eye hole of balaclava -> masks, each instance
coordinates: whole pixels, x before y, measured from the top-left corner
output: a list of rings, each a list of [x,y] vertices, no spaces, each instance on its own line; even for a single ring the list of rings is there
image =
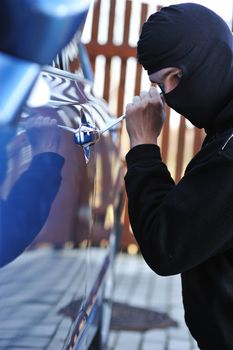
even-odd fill
[[[233,55],[232,34],[224,20],[211,10],[201,5],[189,3],[164,7],[159,11],[150,16],[148,20],[144,23],[138,43],[137,52],[139,61],[150,74],[167,67],[177,67],[182,69],[182,79],[176,88],[170,92],[164,95],[167,104],[172,108],[187,118],[196,126],[200,128],[211,129],[217,116],[233,96],[233,71],[232,67]]]

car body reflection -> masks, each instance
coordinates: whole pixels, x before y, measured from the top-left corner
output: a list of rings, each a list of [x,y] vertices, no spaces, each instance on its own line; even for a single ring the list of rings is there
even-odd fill
[[[101,324],[105,325],[95,346],[97,350],[105,342],[110,319],[110,309],[113,280],[113,266],[117,237],[116,229],[120,204],[121,185],[120,134],[117,126],[101,135],[99,142],[90,147],[89,161],[87,165],[82,147],[76,145],[70,133],[57,127],[57,124],[78,128],[81,124],[81,108],[89,124],[102,129],[116,120],[109,111],[107,104],[102,100],[95,97],[90,82],[74,74],[50,67],[46,67],[39,76],[49,88],[50,95],[45,104],[33,107],[29,103],[25,105],[13,129],[14,133],[5,148],[6,152],[1,147],[1,156],[6,158],[1,191],[2,203],[9,200],[12,192],[19,182],[31,171],[32,176],[25,179],[21,193],[8,213],[8,225],[17,218],[16,212],[19,211],[19,239],[27,238],[22,247],[3,263],[0,272],[1,297],[0,328],[0,349],[27,348],[52,349],[88,348],[96,334],[100,334]],[[47,119],[50,128],[60,133],[56,140],[50,130],[41,129]],[[38,231],[29,237],[26,230],[31,226]],[[33,163],[39,157],[43,158],[32,172]],[[47,158],[58,157],[56,166]],[[4,248],[2,240],[1,251],[7,252],[7,243]],[[25,226],[20,226],[25,217],[28,219]],[[1,225],[1,237],[4,237],[4,226]],[[19,246],[13,240],[10,245]],[[47,196],[43,197],[43,188]],[[33,216],[28,214],[31,209]],[[50,120],[56,120],[56,124]],[[36,176],[40,181],[36,182]]]

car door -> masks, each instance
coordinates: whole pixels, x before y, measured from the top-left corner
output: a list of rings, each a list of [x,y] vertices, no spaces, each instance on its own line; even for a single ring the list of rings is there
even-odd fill
[[[12,239],[1,243],[6,257],[0,270],[1,300],[0,327],[0,344],[2,349],[19,348],[38,346],[42,349],[57,349],[68,348],[77,344],[77,348],[87,348],[104,321],[107,325],[105,328],[107,333],[110,319],[110,308],[104,319],[99,319],[103,313],[103,305],[105,290],[112,287],[112,266],[114,258],[116,237],[116,213],[119,204],[120,184],[120,164],[119,131],[116,126],[99,138],[99,142],[89,147],[88,151],[75,142],[75,134],[61,127],[79,129],[85,121],[99,131],[116,120],[109,112],[106,103],[94,96],[89,82],[72,74],[48,66],[41,74],[42,83],[34,96],[41,97],[41,88],[49,90],[49,99],[41,105],[32,98],[18,118],[18,122],[10,132],[7,130],[2,134],[5,141],[2,157],[5,163],[4,177],[1,186],[2,238],[10,227]]]

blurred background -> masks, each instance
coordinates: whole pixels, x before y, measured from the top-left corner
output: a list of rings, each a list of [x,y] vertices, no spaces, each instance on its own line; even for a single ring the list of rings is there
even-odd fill
[[[94,72],[94,90],[98,97],[103,97],[109,104],[110,110],[118,116],[123,114],[127,103],[131,102],[134,95],[138,95],[141,90],[149,90],[150,83],[146,73],[141,66],[137,64],[136,53],[136,47],[142,24],[145,22],[149,15],[164,6],[188,1],[154,0],[97,0],[92,3],[82,36],[82,41],[86,46],[91,60],[91,64]],[[167,164],[172,175],[177,183],[181,177],[188,162],[200,148],[204,137],[204,131],[196,128],[188,121],[174,111],[167,108],[167,116],[165,124],[159,140],[163,161]],[[232,0],[200,0],[192,2],[201,4],[211,9],[219,14],[227,23],[232,30]],[[127,251],[132,254],[137,253],[137,246],[132,235],[127,215],[127,211],[124,209],[122,219],[123,230],[122,241],[122,249]],[[124,158],[129,148],[129,141],[123,124],[122,131],[122,166],[125,168]]]

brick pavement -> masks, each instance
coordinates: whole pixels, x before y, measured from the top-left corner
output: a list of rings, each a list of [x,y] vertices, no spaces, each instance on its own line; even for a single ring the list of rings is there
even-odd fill
[[[43,349],[54,350],[61,349],[71,324],[70,320],[58,311],[72,300],[80,298],[82,293],[80,289],[80,280],[85,272],[84,267],[85,253],[68,251],[65,253],[53,251],[38,251],[25,254],[8,266],[0,270],[0,350],[7,350]],[[124,254],[118,254],[115,267],[116,275],[116,282],[113,297],[114,301],[124,303],[133,306],[141,307],[166,313],[173,319],[178,322],[178,327],[155,329],[151,329],[145,332],[127,331],[123,329],[116,331],[111,330],[109,339],[108,350],[198,350],[184,323],[181,297],[180,276],[161,277],[152,272],[140,256],[131,256]],[[95,251],[95,264],[97,265],[98,255]],[[79,264],[77,264],[77,253],[78,257]]]
[[[114,301],[127,303],[133,306],[139,306],[158,311],[168,313],[170,317],[178,322],[178,327],[174,327],[161,329],[152,329],[144,332],[120,330],[116,331],[111,330],[108,345],[108,350],[198,350],[196,343],[191,336],[184,322],[184,314],[181,295],[181,287],[180,276],[161,277],[155,274],[146,264],[141,256],[129,256],[125,254],[120,254],[117,259],[116,264],[116,283],[113,297]]]
[[[3,350],[37,350],[57,350],[62,348],[72,323],[70,319],[59,311],[71,301],[80,297],[80,281],[83,277],[85,264],[85,255],[80,251],[67,251],[67,252],[48,250],[35,251],[27,252],[10,264],[0,270],[0,349]]]

